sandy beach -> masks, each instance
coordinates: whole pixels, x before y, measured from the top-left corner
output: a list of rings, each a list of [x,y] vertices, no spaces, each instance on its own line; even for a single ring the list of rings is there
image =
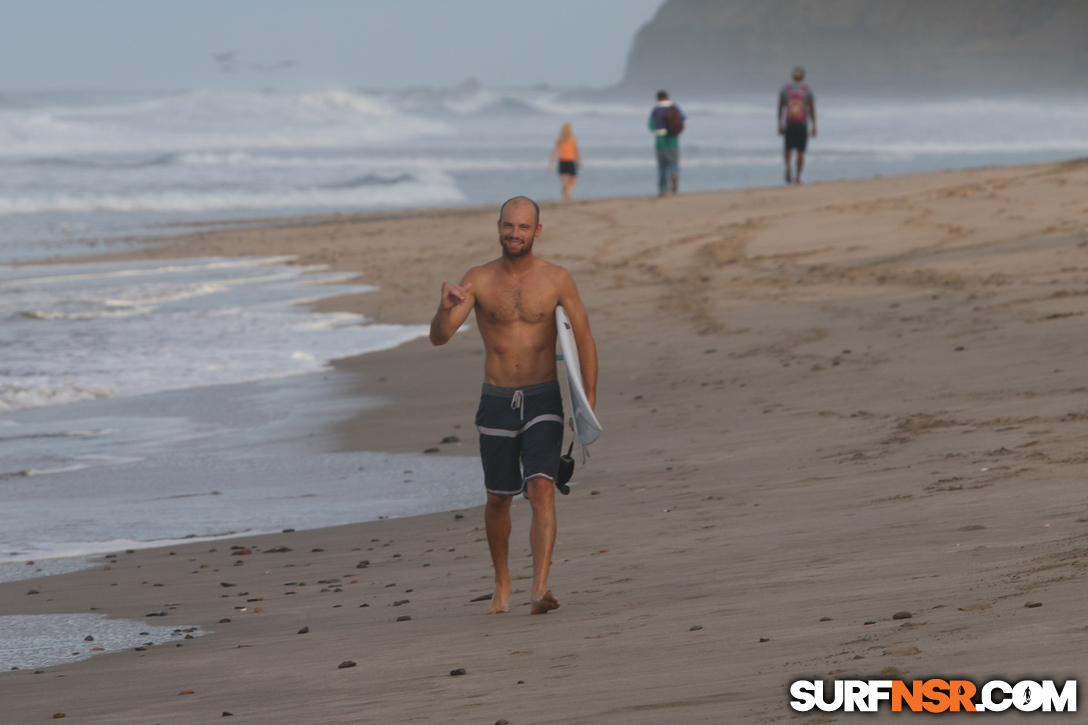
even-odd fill
[[[559,497],[559,535],[550,583],[563,607],[547,616],[528,616],[528,502],[515,502],[512,565],[516,579],[510,615],[486,616],[491,574],[480,509],[123,553],[82,572],[0,585],[2,614],[100,613],[162,625],[199,627],[206,635],[44,669],[0,674],[0,722],[22,725],[65,715],[65,722],[110,725],[228,722],[261,724],[406,722],[495,723],[829,722],[848,715],[792,712],[787,688],[799,677],[1070,679],[1083,675],[1088,634],[1088,497],[1082,483],[1088,468],[1088,336],[1088,161],[740,191],[544,205],[536,254],[570,269],[587,304],[601,359],[598,413],[605,428],[569,497]],[[359,312],[379,322],[422,324],[432,316],[441,284],[498,255],[496,207],[310,218],[195,233],[126,255],[129,259],[297,254],[298,262],[354,272],[381,291],[324,300],[319,309]],[[472,424],[482,373],[482,346],[473,326],[442,349],[421,341],[335,363],[362,396],[382,396],[389,404],[315,431],[337,449],[474,455]]]

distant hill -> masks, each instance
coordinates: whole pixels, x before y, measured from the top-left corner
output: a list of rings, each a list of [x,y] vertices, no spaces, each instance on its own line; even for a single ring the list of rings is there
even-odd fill
[[[967,93],[973,95],[992,95],[1004,92],[1088,92],[1088,0],[667,0],[652,20],[641,28],[633,43],[620,90],[650,92],[660,87],[678,91],[705,93],[766,91],[785,82],[793,65],[803,64],[815,89],[849,93]]]

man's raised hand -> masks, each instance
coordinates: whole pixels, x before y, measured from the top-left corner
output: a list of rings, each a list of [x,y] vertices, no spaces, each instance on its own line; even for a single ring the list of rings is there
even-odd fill
[[[463,287],[443,281],[440,307],[445,310],[450,310],[461,305],[467,298],[467,293],[472,289],[472,283],[468,283]]]

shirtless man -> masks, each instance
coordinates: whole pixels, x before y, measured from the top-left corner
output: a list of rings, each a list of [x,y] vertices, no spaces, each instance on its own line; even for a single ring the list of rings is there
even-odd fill
[[[498,226],[502,257],[468,271],[459,285],[443,283],[439,307],[431,323],[430,340],[436,346],[448,342],[473,309],[485,347],[484,382],[480,405],[476,416],[487,494],[485,517],[487,537],[495,573],[495,588],[488,614],[508,612],[511,584],[508,562],[512,499],[524,491],[533,508],[530,535],[534,574],[531,592],[531,614],[544,614],[561,606],[547,584],[557,528],[554,484],[561,454],[564,416],[557,376],[555,307],[560,304],[566,309],[579,350],[582,376],[589,403],[596,407],[597,355],[586,311],[570,273],[533,255],[533,243],[542,231],[537,203],[525,197],[515,197],[502,205]]]

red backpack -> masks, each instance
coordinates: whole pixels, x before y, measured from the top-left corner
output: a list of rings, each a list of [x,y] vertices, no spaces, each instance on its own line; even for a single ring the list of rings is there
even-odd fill
[[[799,89],[790,84],[785,87],[785,91],[787,96],[786,113],[786,121],[789,123],[805,123],[807,120],[807,110],[806,97],[809,92],[808,86],[804,85]]]
[[[664,116],[664,125],[668,136],[678,136],[684,131],[685,123],[682,114],[676,106],[669,106]]]

